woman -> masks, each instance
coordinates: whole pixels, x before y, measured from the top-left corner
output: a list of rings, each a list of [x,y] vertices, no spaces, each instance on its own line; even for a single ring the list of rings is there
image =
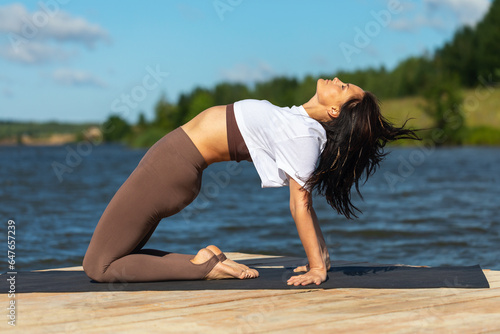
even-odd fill
[[[228,259],[220,249],[212,245],[202,249],[194,256],[143,249],[161,219],[177,213],[194,200],[200,191],[202,172],[210,164],[222,161],[253,161],[264,187],[290,186],[290,210],[308,259],[308,265],[294,269],[304,274],[291,277],[286,284],[295,285],[320,284],[326,280],[330,263],[329,254],[313,207],[311,194],[314,189],[326,197],[329,204],[340,213],[351,219],[357,209],[350,201],[350,190],[354,183],[359,194],[358,182],[364,170],[368,178],[383,157],[382,149],[386,142],[402,138],[417,138],[413,131],[392,126],[381,116],[376,97],[353,84],[345,84],[336,77],[334,80],[318,80],[315,94],[310,101],[299,107],[279,108],[266,101],[246,100],[229,105],[209,108],[184,125],[169,133],[150,148],[137,167],[113,197],[98,223],[83,262],[83,268],[89,277],[100,282],[130,282],[197,279],[250,278],[258,277],[258,272]]]

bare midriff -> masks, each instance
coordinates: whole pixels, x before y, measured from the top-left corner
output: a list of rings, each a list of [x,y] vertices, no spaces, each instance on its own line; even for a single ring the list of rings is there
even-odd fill
[[[205,110],[181,127],[191,139],[202,155],[207,163],[209,165],[215,162],[226,161],[230,161],[230,157],[228,145],[226,121],[226,106],[216,106]]]

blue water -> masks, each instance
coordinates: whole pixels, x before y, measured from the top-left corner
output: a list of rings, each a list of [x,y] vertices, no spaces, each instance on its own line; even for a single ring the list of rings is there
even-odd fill
[[[355,221],[349,221],[335,213],[322,198],[315,198],[315,207],[332,259],[420,265],[471,265],[479,263],[485,268],[500,269],[500,148],[393,148],[391,153],[378,171],[361,189],[364,201],[353,195],[356,205],[364,212]],[[16,270],[29,270],[80,265],[95,226],[107,204],[115,192],[133,170],[145,152],[116,145],[79,145],[58,147],[0,147],[0,228],[1,236],[0,249],[7,253],[7,226],[9,218],[16,222]],[[257,174],[251,162],[212,164],[204,173],[202,190],[198,198],[184,211],[162,221],[146,247],[192,254],[208,244],[215,244],[225,251],[286,255],[306,257],[289,212],[287,188],[262,189]],[[0,272],[7,271],[7,256],[0,263]]]

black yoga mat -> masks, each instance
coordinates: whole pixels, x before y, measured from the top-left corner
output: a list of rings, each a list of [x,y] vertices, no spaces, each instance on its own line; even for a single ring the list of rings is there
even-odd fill
[[[353,266],[334,266],[328,273],[328,280],[320,285],[290,286],[286,284],[287,279],[293,275],[293,267],[287,268],[257,268],[260,274],[260,278],[241,280],[234,279],[211,281],[198,280],[194,281],[178,281],[135,283],[98,283],[91,280],[81,271],[18,272],[16,276],[16,293],[45,292],[76,292],[99,291],[169,291],[192,290],[219,290],[276,289],[323,289],[346,288],[375,288],[398,289],[433,288],[489,288],[489,284],[479,265],[460,267],[412,267],[392,265],[379,265]],[[2,274],[0,280],[0,293],[9,293],[8,274]]]

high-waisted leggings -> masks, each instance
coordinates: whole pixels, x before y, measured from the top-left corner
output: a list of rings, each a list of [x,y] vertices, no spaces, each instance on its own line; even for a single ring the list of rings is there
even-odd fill
[[[163,137],[149,149],[136,168],[115,194],[102,215],[96,227],[83,261],[83,267],[87,275],[92,279],[99,282],[136,282],[203,279],[215,266],[219,260],[216,256],[201,264],[195,264],[190,261],[195,255],[181,254],[143,248],[158,225],[161,219],[176,214],[193,201],[200,192],[203,171],[208,165],[183,128],[179,127]],[[229,151],[232,160],[238,161],[251,159],[235,120],[233,105],[228,105],[226,109],[226,119]]]

